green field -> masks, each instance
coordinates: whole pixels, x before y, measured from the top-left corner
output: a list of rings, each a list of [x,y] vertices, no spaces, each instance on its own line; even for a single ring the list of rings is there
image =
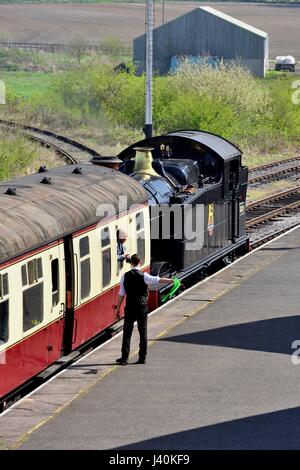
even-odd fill
[[[57,78],[57,75],[52,73],[34,72],[0,72],[0,79],[5,82],[9,100],[14,99],[26,100],[30,103],[38,99],[43,99]]]

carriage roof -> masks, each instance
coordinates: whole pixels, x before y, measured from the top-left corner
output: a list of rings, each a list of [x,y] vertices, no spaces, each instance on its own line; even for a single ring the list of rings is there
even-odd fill
[[[104,218],[104,215],[96,215],[97,209],[101,204],[112,204],[116,214],[119,214],[119,199],[122,195],[127,197],[127,209],[134,205],[144,204],[148,200],[146,191],[136,181],[117,171],[88,163],[76,165],[68,165],[41,173],[37,173],[19,178],[13,181],[0,183],[0,262],[10,259],[82,229],[97,223]]]

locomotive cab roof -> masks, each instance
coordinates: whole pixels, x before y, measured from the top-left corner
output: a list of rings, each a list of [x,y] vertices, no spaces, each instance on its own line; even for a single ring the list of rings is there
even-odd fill
[[[168,145],[171,149],[173,158],[189,158],[194,159],[196,154],[199,158],[199,155],[209,154],[214,156],[221,160],[226,161],[234,159],[238,159],[240,160],[242,153],[240,149],[227,140],[215,134],[203,131],[187,130],[183,130],[165,134],[140,141],[130,146],[121,152],[118,156],[123,161],[132,156],[135,147],[154,147],[153,154],[154,158],[161,158],[161,146],[167,147]]]
[[[242,151],[227,140],[217,135],[202,131],[182,130],[146,139],[132,145],[121,152],[118,156],[123,162],[120,167],[120,171],[136,179],[135,168],[136,155],[135,152],[136,147],[152,148],[153,164],[154,169],[159,164],[162,169],[160,172],[161,177],[170,179],[174,178],[175,184],[179,191],[187,186],[192,186],[195,188],[200,188],[209,185],[222,183],[224,195],[228,190],[228,175],[233,172],[236,173],[241,166],[241,159]],[[162,203],[167,199],[172,200],[174,190],[170,190],[167,198],[156,187],[154,189],[151,181],[148,186],[144,185],[150,195],[149,204]],[[189,196],[187,193],[184,198],[187,200]],[[175,193],[179,192],[175,188]]]
[[[0,182],[0,262],[10,259],[50,242],[89,226],[96,224],[105,217],[104,210],[102,215],[97,215],[97,210],[101,204],[112,204],[117,215],[119,211],[119,201],[121,196],[127,196],[127,209],[133,206],[147,203],[147,194],[143,187],[133,180],[120,172],[89,163],[84,163],[77,165],[70,165],[41,172],[19,178],[11,182]]]

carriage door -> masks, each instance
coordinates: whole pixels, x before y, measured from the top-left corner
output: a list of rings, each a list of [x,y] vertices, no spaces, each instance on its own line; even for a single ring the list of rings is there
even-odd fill
[[[65,271],[65,320],[64,324],[63,345],[63,351],[65,356],[70,353],[72,349],[72,343],[74,324],[74,316],[75,294],[75,277],[74,260],[73,241],[72,236],[69,236],[64,239],[64,249]]]
[[[238,192],[239,176],[239,159],[235,159],[230,161],[229,172],[229,193],[231,201],[231,224],[232,222],[231,231],[231,237],[233,243],[235,240],[239,235],[239,196]]]
[[[61,354],[63,349],[63,337],[64,323],[63,319],[65,312],[65,277],[64,246],[63,244],[59,244],[51,250],[50,257],[50,271],[51,293],[50,303],[51,321],[55,320],[52,324],[52,328],[49,328],[49,335],[48,358],[49,363],[51,363],[57,359]]]

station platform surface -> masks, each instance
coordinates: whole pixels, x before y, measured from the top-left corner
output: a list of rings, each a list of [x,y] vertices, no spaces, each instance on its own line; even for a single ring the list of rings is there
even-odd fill
[[[300,283],[300,229],[298,228],[247,256],[186,292],[150,316],[148,329],[149,349],[146,365],[130,364],[124,367],[115,365],[114,360],[120,356],[122,333],[80,360],[28,397],[18,403],[0,418],[0,444],[2,448],[39,449],[167,449],[300,449],[300,366],[292,362],[293,345],[300,349],[299,287]],[[136,360],[138,342],[136,328],[132,345],[131,363]],[[292,343],[298,339],[298,346]]]

